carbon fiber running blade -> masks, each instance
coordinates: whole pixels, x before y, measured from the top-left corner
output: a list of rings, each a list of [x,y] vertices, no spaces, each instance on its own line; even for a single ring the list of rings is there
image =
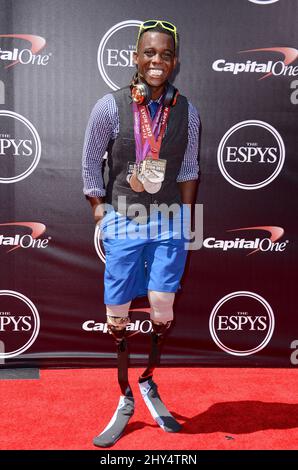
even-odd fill
[[[134,412],[134,399],[131,397],[121,396],[116,410],[108,425],[106,427],[100,434],[93,439],[93,444],[98,447],[109,447],[115,444],[120,437],[123,433],[128,422]]]
[[[180,431],[181,426],[175,419],[168,410],[162,401],[159,395],[157,390],[157,386],[151,378],[145,382],[139,383],[139,387],[144,401],[148,408],[153,418],[156,422],[164,431],[169,432],[175,433]]]

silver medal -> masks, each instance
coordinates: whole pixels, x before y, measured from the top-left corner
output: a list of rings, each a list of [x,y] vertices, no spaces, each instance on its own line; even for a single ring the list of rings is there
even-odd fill
[[[161,188],[162,184],[162,182],[153,182],[148,179],[145,176],[142,181],[143,186],[146,192],[150,193],[151,194],[157,193]]]
[[[146,179],[150,181],[152,183],[162,183],[164,180],[165,176],[166,160],[155,160],[148,158],[150,159],[145,159],[143,162],[142,171],[142,175],[144,175]]]

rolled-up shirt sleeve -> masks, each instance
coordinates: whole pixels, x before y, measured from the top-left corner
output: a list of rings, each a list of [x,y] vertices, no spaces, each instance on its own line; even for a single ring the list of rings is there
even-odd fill
[[[198,179],[199,171],[199,149],[200,127],[200,120],[198,112],[196,108],[189,101],[188,112],[188,144],[184,156],[176,182],[181,182]]]
[[[82,162],[82,173],[84,186],[83,189],[84,194],[88,196],[104,197],[106,193],[103,180],[102,169],[103,159],[108,146],[109,141],[113,138],[113,118],[111,114],[115,111],[115,103],[112,95],[108,94],[99,100],[95,105],[90,115],[85,134]]]

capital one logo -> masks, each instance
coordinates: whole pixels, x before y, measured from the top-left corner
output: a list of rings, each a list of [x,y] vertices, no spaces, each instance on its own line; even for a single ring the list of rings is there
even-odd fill
[[[37,222],[11,222],[7,223],[0,223],[0,246],[5,247],[7,253],[14,251],[19,248],[34,248],[43,249],[48,247],[49,241],[51,237],[44,239],[38,238],[46,231],[46,227],[44,224]],[[16,230],[24,232],[24,229],[29,229],[32,233],[15,233]],[[10,234],[9,230],[14,232]],[[4,235],[2,231],[5,231]]]
[[[209,328],[212,338],[218,347],[229,354],[239,356],[245,356],[254,354],[263,349],[269,342],[273,334],[275,323],[274,315],[271,307],[265,299],[256,293],[247,291],[239,291],[228,294],[218,301],[211,313],[209,323]]]
[[[240,236],[236,237],[232,236],[228,239],[219,239],[215,237],[209,237],[204,240],[203,244],[204,248],[211,249],[217,249],[226,252],[230,251],[231,249],[235,250],[248,250],[247,256],[260,252],[279,253],[285,251],[289,240],[284,241],[282,242],[278,241],[284,234],[284,228],[277,226],[265,226],[244,227],[227,230],[227,232],[237,232]],[[251,236],[248,238],[242,236],[242,232],[252,232],[252,233],[256,232],[266,233],[266,237],[262,236],[255,237]]]
[[[7,62],[9,63],[5,65],[6,70],[7,69],[14,66],[19,63],[23,65],[28,65],[26,64],[44,66],[48,64],[51,53],[42,55],[38,54],[46,45],[46,41],[43,37],[35,35],[27,34],[0,34],[0,38],[10,39],[13,40],[17,40],[18,47],[11,47],[7,50],[0,47],[0,61]],[[19,40],[24,41],[30,45],[29,48],[19,47]]]
[[[138,31],[139,27],[142,22],[138,20],[127,20],[116,24],[107,31],[101,40],[98,48],[97,59],[99,71],[103,79],[110,88],[114,91],[128,84],[131,80],[135,66],[133,63],[133,53],[135,50]]]
[[[150,318],[145,320],[142,318],[144,313],[150,315],[151,309],[146,307],[142,308],[137,308],[129,309],[129,314],[138,314],[142,312],[141,319],[137,319],[133,322],[131,322],[126,326],[127,334],[129,337],[139,333],[147,334],[152,331],[152,324]],[[86,320],[82,325],[82,330],[89,332],[97,332],[108,333],[108,327],[107,323],[97,322],[93,320]]]
[[[21,354],[31,347],[38,335],[40,327],[40,320],[37,308],[29,298],[19,292],[8,290],[0,290],[0,338],[2,349],[0,353],[0,358],[3,359],[15,357]]]
[[[281,76],[288,76],[290,77],[298,75],[298,66],[293,63],[298,59],[298,49],[291,47],[280,47],[264,47],[239,51],[240,54],[248,54],[252,57],[257,53],[256,58],[259,57],[259,53],[261,53],[263,58],[257,60],[249,59],[244,62],[238,62],[227,60],[223,58],[217,59],[212,63],[212,68],[215,72],[226,73],[230,73],[236,76],[242,73],[251,73],[262,74],[259,80],[262,80],[272,76],[278,77]],[[271,60],[272,53],[282,58],[284,60]],[[266,58],[269,52],[270,60]],[[264,59],[264,53],[266,54]]]
[[[41,142],[37,130],[29,120],[23,116],[15,112],[6,110],[0,110],[0,183],[4,184],[15,183],[24,179],[30,175],[35,169],[39,163],[41,152]]]
[[[275,3],[279,1],[280,0],[248,0],[251,2],[256,4],[260,4],[263,5]]]
[[[225,179],[231,184],[241,189],[252,190],[261,188],[271,183],[280,173],[284,164],[285,158],[285,146],[282,138],[278,131],[271,125],[265,122],[257,120],[247,120],[238,123],[230,128],[224,135],[221,140],[218,147],[217,156],[218,165],[221,172]]]

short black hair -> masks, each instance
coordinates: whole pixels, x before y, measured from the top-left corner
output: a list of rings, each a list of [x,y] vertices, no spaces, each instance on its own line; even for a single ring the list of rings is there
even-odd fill
[[[157,25],[151,28],[142,29],[139,36],[139,40],[137,46],[138,48],[140,41],[140,40],[143,34],[147,32],[156,32],[163,33],[169,35],[172,39],[173,41],[174,51],[176,55],[176,49],[178,48],[178,44],[176,45],[175,35],[174,32],[171,31],[162,27],[160,24],[157,24]]]

